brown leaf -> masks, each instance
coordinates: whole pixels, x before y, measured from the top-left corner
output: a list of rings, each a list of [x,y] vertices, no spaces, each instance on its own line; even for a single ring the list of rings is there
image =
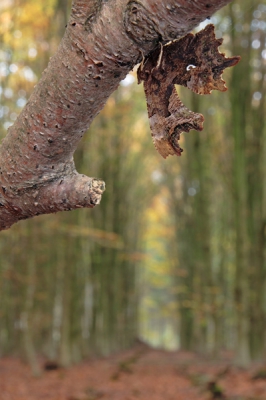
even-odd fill
[[[178,40],[166,44],[157,49],[148,56],[140,66],[138,70],[138,81],[144,81],[144,88],[146,96],[150,125],[154,144],[159,153],[165,158],[169,155],[181,155],[182,151],[178,142],[182,131],[188,132],[190,129],[203,130],[203,125],[204,117],[200,114],[195,113],[186,108],[179,99],[175,89],[174,84],[178,84],[187,87],[194,92],[198,94],[210,94],[212,90],[218,90],[223,91],[227,90],[221,76],[225,68],[236,65],[239,61],[241,57],[237,57],[226,58],[224,54],[219,52],[218,48],[222,43],[223,39],[215,39],[214,27],[211,23],[206,28],[194,35],[189,34]]]

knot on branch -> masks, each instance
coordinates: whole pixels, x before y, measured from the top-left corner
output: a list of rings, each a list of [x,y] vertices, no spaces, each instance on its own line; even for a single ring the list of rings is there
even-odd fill
[[[142,4],[135,0],[129,2],[126,8],[124,16],[124,22],[125,30],[130,38],[136,43],[141,46],[145,47],[149,46],[149,47],[153,48],[155,44],[159,41],[160,35],[154,21],[149,17],[148,12]]]

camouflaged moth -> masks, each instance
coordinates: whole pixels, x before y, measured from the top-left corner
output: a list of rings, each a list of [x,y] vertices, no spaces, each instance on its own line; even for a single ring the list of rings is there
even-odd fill
[[[221,76],[225,68],[236,65],[241,58],[237,56],[227,58],[224,54],[219,52],[218,48],[222,43],[224,39],[216,39],[213,25],[209,24],[202,30],[194,35],[190,33],[180,39],[162,45],[147,56],[138,68],[138,82],[143,81],[147,104],[151,132],[154,144],[159,153],[165,158],[169,155],[181,155],[182,150],[179,145],[180,134],[193,129],[202,131],[204,118],[202,114],[195,113],[184,106],[180,100],[175,88],[175,84],[184,86],[198,94],[210,94],[212,90],[226,91],[227,89]]]

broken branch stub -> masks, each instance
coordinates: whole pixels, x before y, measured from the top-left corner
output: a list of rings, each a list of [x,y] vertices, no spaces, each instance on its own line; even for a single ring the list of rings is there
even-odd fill
[[[213,25],[209,24],[202,30],[194,35],[190,33],[178,40],[173,41],[161,46],[147,56],[141,64],[138,70],[138,82],[144,81],[144,89],[146,97],[151,132],[154,144],[159,153],[165,158],[169,155],[181,155],[182,150],[179,145],[180,134],[183,132],[189,132],[192,128],[200,132],[203,128],[203,124],[204,118],[202,114],[195,113],[184,106],[178,97],[174,84],[183,85],[198,94],[210,94],[212,90],[227,91],[225,83],[221,76],[225,68],[236,65],[239,61],[241,57],[237,56],[227,58],[224,54],[219,52],[218,48],[222,43],[224,39],[216,39]]]

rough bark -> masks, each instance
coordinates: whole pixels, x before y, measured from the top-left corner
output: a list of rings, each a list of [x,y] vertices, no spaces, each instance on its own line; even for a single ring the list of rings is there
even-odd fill
[[[95,116],[101,110],[111,93],[118,87],[119,83],[134,66],[147,54],[157,48],[160,42],[164,43],[185,35],[201,22],[231,0],[164,0],[160,1],[154,0],[131,1],[125,0],[74,0],[71,14],[64,36],[56,53],[53,57],[24,109],[4,139],[0,148],[0,230],[8,228],[17,221],[42,214],[85,207],[93,207],[99,203],[104,189],[104,182],[99,179],[87,177],[77,173],[73,160],[73,154],[79,141]]]

